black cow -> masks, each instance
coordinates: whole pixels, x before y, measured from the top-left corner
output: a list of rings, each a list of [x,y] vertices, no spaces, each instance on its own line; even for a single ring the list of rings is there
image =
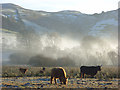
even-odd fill
[[[83,79],[84,77],[85,73],[87,75],[91,75],[93,78],[97,73],[97,71],[101,71],[101,66],[81,66],[80,69],[81,75],[81,79],[83,75]]]
[[[44,72],[46,68],[45,67],[41,68],[43,69]]]
[[[23,74],[25,74],[26,73],[28,69],[20,68],[19,67],[19,71]]]

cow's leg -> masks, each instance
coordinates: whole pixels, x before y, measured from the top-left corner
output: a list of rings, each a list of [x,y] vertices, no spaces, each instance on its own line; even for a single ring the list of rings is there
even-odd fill
[[[94,75],[91,75],[91,78],[94,78]]]
[[[57,78],[54,78],[55,84],[57,84],[56,79]]]
[[[51,75],[50,84],[52,84],[53,77]]]
[[[80,75],[82,79],[82,71],[80,74]]]
[[[83,78],[85,78],[85,73],[83,73]]]
[[[63,79],[59,78],[60,82],[60,84],[62,84],[62,80]]]

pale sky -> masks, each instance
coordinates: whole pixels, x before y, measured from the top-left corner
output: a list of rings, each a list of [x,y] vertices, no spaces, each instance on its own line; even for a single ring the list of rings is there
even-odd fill
[[[0,0],[0,3],[11,3],[16,4],[23,7],[27,9],[37,10],[41,10],[51,12],[53,12],[65,10],[74,10],[79,11],[83,13],[90,14],[97,13],[101,13],[103,11],[109,11],[118,9],[118,3],[120,0]]]

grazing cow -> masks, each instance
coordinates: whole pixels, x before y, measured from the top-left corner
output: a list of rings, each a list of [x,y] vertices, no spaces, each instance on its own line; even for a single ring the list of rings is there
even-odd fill
[[[57,78],[59,78],[61,85],[62,83],[65,84],[67,83],[66,73],[65,70],[61,67],[57,68],[53,68],[51,71],[51,78],[50,83],[52,84],[53,77],[56,85],[57,84],[56,79]]]
[[[97,73],[97,71],[101,71],[101,66],[81,66],[80,69],[81,75],[81,79],[83,74],[83,79],[85,74],[87,75],[91,75],[93,78]]]
[[[45,72],[42,70],[40,70],[40,73],[43,74]]]
[[[45,67],[43,67],[43,71],[45,71]]]
[[[42,75],[45,71],[45,67],[43,67],[41,71],[40,69],[40,72]]]
[[[28,69],[20,68],[19,67],[19,71],[23,74],[25,74],[26,73]]]

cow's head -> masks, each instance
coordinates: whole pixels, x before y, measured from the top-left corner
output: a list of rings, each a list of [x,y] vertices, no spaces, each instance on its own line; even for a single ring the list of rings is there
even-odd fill
[[[67,78],[63,78],[63,84],[67,84],[68,79]]]
[[[98,66],[97,69],[99,71],[101,71],[101,66]]]

